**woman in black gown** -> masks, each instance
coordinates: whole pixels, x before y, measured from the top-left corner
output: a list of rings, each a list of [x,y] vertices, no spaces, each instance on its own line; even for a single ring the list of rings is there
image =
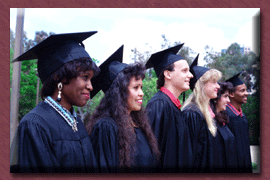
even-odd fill
[[[94,95],[101,88],[105,94],[99,105],[91,116],[87,128],[90,135],[97,161],[101,172],[153,172],[158,155],[158,149],[157,142],[151,130],[145,111],[142,107],[143,94],[142,87],[142,81],[145,75],[145,68],[140,64],[135,64],[127,65],[123,63],[122,64],[123,46],[122,46],[100,66],[101,72],[93,81],[93,87],[96,89]]]
[[[90,138],[81,119],[77,116],[73,106],[85,106],[90,97],[90,91],[94,89],[91,84],[91,78],[98,72],[98,68],[84,48],[82,41],[97,32],[84,32],[82,33],[73,33],[52,35],[14,60],[19,61],[38,59],[38,73],[43,85],[41,92],[41,96],[44,101],[40,102],[36,107],[23,117],[20,122],[18,130],[19,140],[18,165],[20,172],[88,172],[94,170],[97,166]]]
[[[217,129],[215,123],[213,119],[213,114],[210,107],[210,99],[216,98],[219,87],[220,88],[217,82],[221,77],[221,72],[215,69],[209,69],[205,67],[197,66],[198,60],[198,55],[197,57],[190,66],[190,70],[194,77],[190,81],[190,87],[193,92],[185,102],[183,106],[182,113],[184,119],[189,130],[191,142],[193,156],[192,165],[192,172],[214,172],[215,166],[214,168],[213,143],[214,143],[213,138],[215,138],[217,133]]]
[[[210,100],[210,104],[211,108],[215,115],[214,119],[216,123],[217,129],[217,133],[215,138],[213,138],[213,168],[214,166],[216,172],[236,172],[237,164],[237,154],[235,150],[236,148],[236,144],[235,137],[227,125],[229,121],[229,116],[227,115],[226,108],[227,104],[230,102],[229,95],[229,90],[233,88],[232,84],[229,82],[219,82],[220,88],[217,94],[217,98],[213,99]]]

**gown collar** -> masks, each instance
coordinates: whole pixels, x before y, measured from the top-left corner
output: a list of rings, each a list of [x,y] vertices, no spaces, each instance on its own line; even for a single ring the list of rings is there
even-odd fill
[[[167,95],[168,95],[171,100],[179,110],[181,107],[181,105],[180,100],[175,97],[167,88],[163,87],[161,87],[160,90],[161,91]]]
[[[243,113],[241,107],[239,112],[230,102],[229,104],[228,102],[227,107],[229,107],[236,116],[239,116],[239,114],[241,118],[243,116]]]

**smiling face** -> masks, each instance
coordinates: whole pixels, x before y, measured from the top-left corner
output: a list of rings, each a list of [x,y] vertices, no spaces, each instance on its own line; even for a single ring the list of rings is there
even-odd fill
[[[235,87],[235,89],[236,87],[235,92],[231,93],[230,96],[232,98],[232,102],[233,101],[240,105],[247,103],[248,91],[247,93],[246,85],[244,84],[240,85],[239,85]]]
[[[189,84],[190,80],[193,76],[190,72],[189,70],[189,66],[186,60],[179,60],[174,63],[174,71],[171,71],[171,79],[172,83],[176,89],[177,89],[181,91],[181,93],[189,89],[191,89],[190,88]]]
[[[140,77],[137,81],[135,77],[132,77],[130,80],[128,88],[128,97],[127,101],[128,107],[128,112],[130,113],[132,111],[139,111],[141,109],[142,103],[143,98],[144,94],[142,90],[142,85],[143,87],[142,80]]]
[[[80,107],[85,106],[87,102],[90,98],[90,91],[94,90],[93,89],[91,82],[91,78],[93,77],[93,73],[94,73],[92,70],[81,73],[78,77],[72,79],[67,85],[63,84],[63,88],[62,91],[60,104],[67,109],[70,110],[72,105],[74,105]],[[58,89],[57,92],[58,94]]]
[[[209,80],[204,86],[205,93],[206,95],[209,99],[213,99],[217,97],[217,93],[219,88],[220,88],[219,83],[218,85],[217,81],[213,80]]]
[[[229,102],[230,102],[229,95],[229,91],[226,91],[225,93],[221,95],[221,97],[217,100],[216,109],[218,114],[221,110],[222,111],[226,110],[226,107]]]

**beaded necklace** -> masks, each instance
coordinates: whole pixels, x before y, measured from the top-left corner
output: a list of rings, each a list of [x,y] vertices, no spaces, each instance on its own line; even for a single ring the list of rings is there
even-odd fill
[[[75,120],[77,119],[77,115],[74,109],[73,110],[73,115],[65,108],[59,104],[53,99],[49,96],[48,95],[45,99],[45,103],[47,103],[59,113],[72,128],[74,132],[77,132],[78,131],[77,127],[77,123],[79,123]]]

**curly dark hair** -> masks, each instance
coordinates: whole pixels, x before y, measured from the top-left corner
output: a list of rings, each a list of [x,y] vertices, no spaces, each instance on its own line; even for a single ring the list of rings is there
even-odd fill
[[[161,73],[158,78],[157,83],[157,89],[159,89],[164,86],[165,81],[164,78],[164,71],[166,70],[170,71],[174,71],[174,63],[173,63],[169,65],[168,65]]]
[[[41,91],[41,97],[44,101],[44,98],[48,96],[52,96],[54,92],[57,87],[57,84],[63,80],[63,79],[67,79],[66,80],[64,84],[69,84],[70,80],[77,77],[82,73],[87,71],[92,70],[94,71],[94,75],[97,75],[100,71],[96,64],[93,62],[91,58],[87,57],[84,58],[76,59],[66,63],[57,70],[44,81]]]
[[[232,83],[228,82],[219,82],[218,84],[220,85],[220,89],[219,89],[217,94],[217,98],[213,99],[210,100],[210,106],[213,111],[215,115],[215,118],[218,124],[221,126],[222,126],[224,122],[225,123],[227,124],[229,122],[229,118],[226,112],[227,111],[222,111],[218,113],[217,114],[216,108],[217,100],[221,98],[222,95],[228,91],[229,92],[231,91],[233,87]]]
[[[89,134],[90,135],[93,128],[96,122],[100,119],[104,117],[109,117],[115,120],[117,125],[119,142],[118,141],[119,149],[119,167],[130,167],[133,161],[132,152],[136,149],[133,149],[136,137],[135,133],[131,124],[130,118],[140,127],[147,137],[153,153],[158,158],[159,153],[157,141],[151,129],[145,109],[142,107],[140,111],[132,111],[129,116],[128,111],[128,106],[127,102],[129,94],[128,86],[132,77],[136,77],[136,80],[140,79],[144,79],[145,75],[145,69],[143,65],[139,63],[135,63],[126,66],[117,76],[110,87],[106,92],[105,95],[98,106],[90,117],[89,123],[85,126]]]

